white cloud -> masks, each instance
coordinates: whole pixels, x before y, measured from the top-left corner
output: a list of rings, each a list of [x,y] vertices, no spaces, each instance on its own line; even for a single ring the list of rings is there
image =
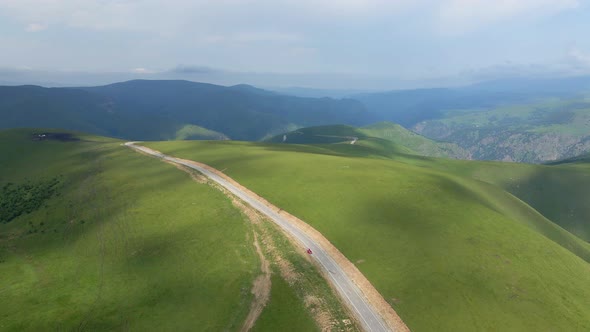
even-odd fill
[[[38,23],[31,23],[24,29],[28,32],[39,32],[47,29],[47,25],[42,24]]]
[[[446,0],[440,5],[438,15],[439,25],[443,32],[459,33],[475,29],[479,27],[518,17],[531,17],[551,15],[564,10],[576,9],[580,4],[580,0]]]
[[[300,35],[292,33],[284,33],[273,31],[262,31],[248,32],[247,31],[234,33],[220,34],[205,35],[197,38],[198,41],[214,44],[250,43],[265,42],[292,43],[302,41],[303,37]]]
[[[147,69],[142,67],[140,67],[132,69],[132,72],[136,74],[151,74],[155,73],[155,71]]]
[[[590,53],[586,53],[574,47],[575,48],[571,48],[567,53],[567,56],[570,61],[575,65],[585,67],[590,70]]]

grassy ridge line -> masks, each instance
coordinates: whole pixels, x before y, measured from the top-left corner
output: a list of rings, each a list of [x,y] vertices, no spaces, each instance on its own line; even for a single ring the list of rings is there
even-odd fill
[[[193,140],[197,139],[204,140],[227,140],[230,138],[225,135],[221,133],[199,126],[187,124],[183,126],[183,127],[176,131],[174,139],[177,140]]]
[[[140,156],[120,146],[120,142],[91,136],[82,136],[80,142],[31,141],[29,129],[0,132],[0,183],[51,178],[56,175],[63,175],[63,183],[59,196],[47,200],[47,206],[0,226],[0,330],[12,331],[69,330],[193,330],[197,321],[199,330],[237,330],[247,313],[251,297],[248,291],[258,267],[257,258],[247,237],[249,226],[227,198],[209,187],[196,185],[170,166]],[[25,234],[30,224],[45,232]]]
[[[468,158],[468,153],[455,144],[451,143],[438,142],[415,133],[396,124],[388,122],[382,122],[363,127],[357,128],[345,125],[333,125],[302,128],[273,137],[265,141],[276,143],[303,144],[322,144],[349,143],[354,136],[359,139],[358,144],[374,148],[380,150],[380,154],[387,156],[394,154],[416,154],[437,157]]]
[[[388,140],[404,146],[421,155],[435,157],[444,157],[460,159],[469,159],[469,153],[454,143],[442,142],[438,142],[411,131],[397,124],[389,122],[382,122],[359,128],[358,131],[368,136]]]
[[[590,294],[590,267],[588,263],[527,225],[535,220],[520,220],[528,214],[517,215],[522,203],[499,189],[497,194],[507,196],[506,200],[493,201],[477,192],[487,190],[475,181],[439,170],[435,159],[403,156],[397,158],[422,164],[413,164],[368,158],[347,157],[326,147],[275,145],[228,142],[159,142],[146,145],[172,155],[204,162],[220,169],[280,207],[304,219],[323,234],[357,266],[397,311],[412,330],[443,331],[564,329],[573,331],[590,329],[590,309],[586,304]]]

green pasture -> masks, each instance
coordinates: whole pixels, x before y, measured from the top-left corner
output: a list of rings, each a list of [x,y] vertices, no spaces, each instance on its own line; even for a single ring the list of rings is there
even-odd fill
[[[524,202],[497,185],[484,182],[471,174],[478,172],[476,164],[406,155],[391,156],[398,160],[388,160],[374,148],[338,144],[314,146],[263,144],[236,142],[153,142],[146,145],[172,155],[203,162],[219,169],[280,207],[303,219],[321,232],[357,265],[410,327],[414,331],[533,330],[557,330],[582,331],[590,328],[590,265],[583,259],[588,259],[588,244],[555,225]],[[362,158],[371,151],[375,152],[374,158]]]

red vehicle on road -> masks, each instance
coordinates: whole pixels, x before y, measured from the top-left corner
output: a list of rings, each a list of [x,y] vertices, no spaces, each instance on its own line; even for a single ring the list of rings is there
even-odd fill
[[[311,255],[312,253],[312,251],[309,247],[306,251],[307,253]]]

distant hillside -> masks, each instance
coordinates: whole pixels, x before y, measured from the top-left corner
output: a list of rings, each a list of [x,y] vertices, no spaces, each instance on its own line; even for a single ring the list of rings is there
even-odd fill
[[[467,152],[455,144],[435,141],[422,136],[393,123],[387,122],[382,122],[375,124],[359,128],[343,125],[322,126],[314,127],[302,128],[272,137],[267,141],[277,143],[308,144],[332,144],[336,143],[351,144],[354,140],[354,144],[370,148],[373,150],[380,151],[382,155],[387,156],[394,152],[401,153],[408,153],[426,156],[468,159]]]
[[[433,140],[411,131],[397,124],[389,122],[381,122],[376,124],[359,128],[360,132],[364,133],[368,136],[376,137],[392,141],[404,146],[416,152],[421,155],[436,157],[447,157],[459,159],[471,159],[468,152],[454,143],[442,142]]]
[[[220,137],[242,140],[257,140],[263,137],[299,127],[335,123],[345,123],[357,125],[366,123],[366,111],[360,102],[352,100],[319,99],[285,96],[246,85],[228,87],[184,81],[131,81],[99,87],[81,88],[45,88],[34,86],[0,87],[0,128],[35,127],[49,127],[83,131],[127,139],[146,140],[158,140],[175,139],[186,135],[186,126],[198,126],[218,133]]]
[[[559,99],[543,102],[520,105],[514,105],[487,109],[453,110],[445,112],[442,118],[429,120],[418,123],[412,128],[417,132],[430,138],[447,141],[454,142],[469,152],[473,159],[488,160],[496,160],[539,163],[573,157],[590,151],[590,101],[584,98],[574,98],[572,99]]]
[[[445,118],[445,111],[463,109],[477,109],[481,110],[508,105],[529,103],[550,98],[572,98],[590,93],[590,77],[572,77],[570,78],[546,79],[510,79],[490,81],[463,87],[404,90],[370,93],[354,95],[353,98],[360,101],[366,106],[368,111],[374,114],[379,119],[398,123],[408,128],[422,121],[441,118]]]
[[[583,154],[585,155],[576,156],[574,157],[561,160],[548,163],[548,165],[580,165],[588,167],[590,167],[590,154]]]

